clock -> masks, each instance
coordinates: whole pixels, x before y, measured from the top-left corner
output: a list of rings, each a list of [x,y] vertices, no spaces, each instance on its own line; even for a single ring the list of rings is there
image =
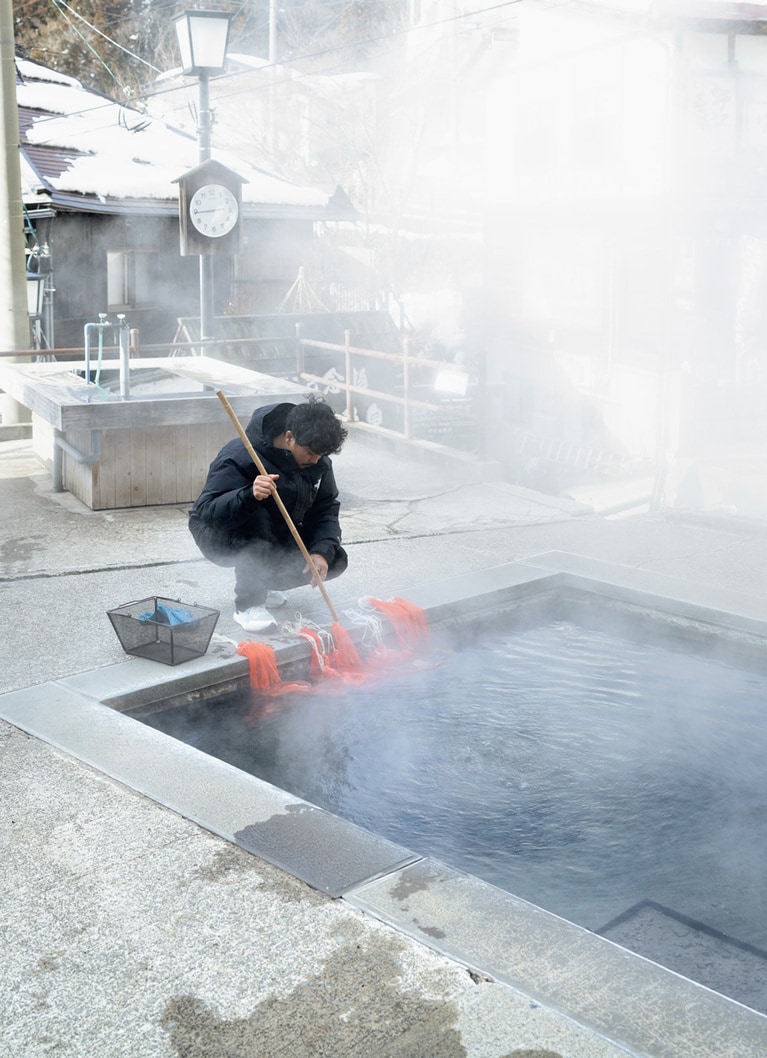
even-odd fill
[[[182,256],[235,256],[241,252],[243,218],[241,205],[243,178],[214,159],[208,159],[174,180],[179,189],[179,220],[180,252]]]
[[[210,238],[220,238],[230,233],[237,223],[239,214],[239,205],[236,197],[230,189],[221,184],[211,183],[202,186],[194,192],[189,202],[189,216],[192,224],[199,233]]]

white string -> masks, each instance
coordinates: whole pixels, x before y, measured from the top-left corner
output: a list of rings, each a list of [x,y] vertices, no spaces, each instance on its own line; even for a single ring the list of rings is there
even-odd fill
[[[355,626],[363,626],[362,645],[369,648],[376,648],[383,645],[383,622],[374,607],[364,598],[357,601],[360,609],[356,610],[351,609],[345,611],[345,615]]]
[[[211,637],[212,643],[229,644],[235,648],[238,646],[238,642],[230,638],[219,633],[214,632]]]
[[[293,613],[293,619],[280,622],[280,628],[287,633],[298,634],[299,629],[303,627],[307,627],[307,623],[304,619],[300,610],[295,610]]]
[[[296,623],[287,623],[281,626],[287,632],[309,640],[316,651],[317,645],[313,637],[304,635],[302,630],[308,630],[315,633],[320,638],[320,647],[323,654],[332,653],[335,649],[335,640],[330,630],[317,624],[310,620],[304,620],[300,613],[296,613]]]
[[[312,636],[306,631],[298,631],[298,636],[305,639],[309,644],[313,654],[315,661],[321,673],[325,671],[325,657]]]

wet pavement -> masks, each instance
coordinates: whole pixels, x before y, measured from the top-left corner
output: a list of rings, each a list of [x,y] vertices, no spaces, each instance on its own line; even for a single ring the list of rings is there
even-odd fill
[[[2,1054],[14,1058],[60,1054],[106,1058],[367,1056],[509,1058],[599,1058],[629,1053],[546,1003],[483,976],[352,907],[313,888],[9,723],[0,722],[3,862]],[[762,599],[767,578],[763,527],[669,517],[642,506],[649,482],[621,482],[584,502],[548,497],[492,480],[492,469],[391,446],[380,452],[355,432],[334,462],[342,496],[342,524],[351,567],[327,589],[340,614],[366,597],[391,598],[447,577],[474,573],[553,550]],[[0,441],[0,573],[5,611],[0,693],[31,688],[126,661],[105,612],[127,601],[160,595],[219,609],[219,648],[243,636],[232,618],[232,573],[203,561],[186,530],[186,505],[92,512],[67,493],[56,494],[24,439]],[[305,587],[290,593],[290,611],[320,623],[330,623],[319,593]],[[717,1054],[741,1057],[754,1052],[720,1043]],[[678,1042],[653,1054],[693,1057]]]

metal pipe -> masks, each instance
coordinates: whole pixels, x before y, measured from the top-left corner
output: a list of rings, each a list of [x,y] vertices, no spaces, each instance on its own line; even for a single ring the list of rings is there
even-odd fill
[[[365,387],[349,384],[345,381],[339,382],[339,386],[354,393],[383,400],[403,407],[406,402],[405,398]],[[412,408],[435,411],[444,411],[444,405],[413,399],[408,402]],[[304,373],[303,380],[309,382],[315,382],[321,385],[327,385],[327,377],[314,375],[310,373]]]
[[[199,261],[200,311],[200,338],[204,341],[213,339],[214,295],[214,261],[212,255],[200,254]],[[199,148],[198,153],[199,162],[203,163],[211,158],[211,128],[212,122],[210,109],[209,78],[207,70],[202,69],[199,74],[198,98],[199,102],[198,111],[199,120],[198,137]]]
[[[130,330],[125,318],[124,314],[119,314],[117,328],[120,353],[120,394],[123,399],[129,399],[130,395]]]
[[[405,438],[409,440],[411,437],[411,386],[410,363],[410,343],[408,338],[403,339],[403,394],[404,398],[403,411],[403,433]]]
[[[297,376],[300,380],[304,374],[305,366],[305,361],[303,339],[303,334],[304,328],[302,322],[295,323],[296,339],[296,370]]]
[[[103,334],[105,328],[112,328],[113,332],[117,331],[119,358],[119,368],[120,394],[123,399],[130,399],[130,362],[131,332],[124,314],[118,314],[117,324],[110,323],[105,313],[99,313],[99,321],[87,323],[84,327],[84,370],[86,386],[90,383],[91,345],[91,335],[93,331],[98,331],[99,337],[99,370],[101,366],[101,355],[103,351]]]
[[[346,392],[346,409],[347,421],[354,422],[354,404],[351,385],[352,377],[351,335],[352,331],[348,329],[344,331],[345,347],[345,370]]]
[[[359,347],[352,346],[350,350],[355,356],[362,356],[392,362],[401,363],[405,355],[412,363],[422,367],[432,367],[441,368],[445,367],[445,361],[432,359],[405,353],[390,353]],[[345,351],[346,346],[312,339],[304,339],[303,343],[306,348],[341,352]],[[249,341],[253,339],[245,339]]]
[[[91,345],[90,338],[92,330],[99,330],[100,335],[103,334],[104,327],[109,326],[106,313],[99,313],[99,322],[91,322],[84,325],[84,350],[85,372],[85,379],[86,385],[90,384],[90,351]]]
[[[52,471],[53,491],[58,493],[64,491],[63,478],[63,451],[78,464],[90,466],[98,463],[101,457],[102,443],[101,430],[94,430],[90,431],[92,453],[84,453],[68,442],[60,430],[54,429],[54,440],[53,463]]]
[[[53,295],[56,289],[53,284],[53,276],[52,272],[48,272],[45,279],[43,308],[44,312],[46,346],[49,351],[54,345],[54,314]]]
[[[214,275],[214,259],[211,255],[201,254],[199,258],[200,280],[201,332],[200,336],[202,341],[211,341],[214,336]]]

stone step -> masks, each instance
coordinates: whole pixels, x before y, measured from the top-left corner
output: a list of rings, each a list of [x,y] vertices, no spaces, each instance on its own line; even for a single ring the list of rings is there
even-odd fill
[[[650,960],[762,1013],[767,1015],[767,951],[733,938],[711,927],[649,900],[644,899],[594,932]]]

